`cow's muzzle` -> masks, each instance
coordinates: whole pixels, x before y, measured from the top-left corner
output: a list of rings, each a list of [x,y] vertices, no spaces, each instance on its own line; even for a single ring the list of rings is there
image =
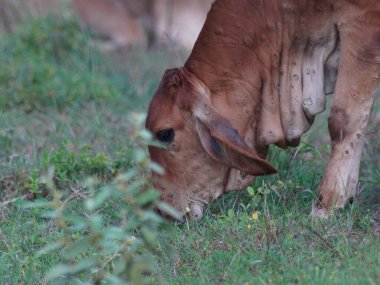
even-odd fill
[[[189,206],[191,217],[197,221],[201,219],[203,216],[203,210],[204,204],[202,202],[198,202],[192,201]]]

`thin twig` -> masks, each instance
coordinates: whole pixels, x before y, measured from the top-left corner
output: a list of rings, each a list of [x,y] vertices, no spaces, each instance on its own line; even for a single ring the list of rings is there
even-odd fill
[[[332,250],[333,252],[337,254],[340,259],[343,259],[343,257],[341,253],[336,249],[334,247],[331,243],[324,238],[317,232],[310,227],[301,222],[301,225],[312,233],[320,239],[327,247],[328,248]]]
[[[3,207],[15,202],[20,199],[23,199],[29,196],[25,194],[26,195],[23,195],[19,197],[14,198],[0,203],[0,207]]]

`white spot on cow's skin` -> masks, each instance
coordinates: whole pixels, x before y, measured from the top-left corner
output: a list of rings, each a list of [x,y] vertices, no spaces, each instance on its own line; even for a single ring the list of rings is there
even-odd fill
[[[303,100],[303,105],[308,106],[312,106],[313,104],[313,100],[311,98],[307,98]]]
[[[203,114],[206,116],[208,116],[211,112],[209,106],[208,107],[205,103],[203,110]]]
[[[310,69],[308,67],[306,70],[306,74],[309,75],[310,75]]]

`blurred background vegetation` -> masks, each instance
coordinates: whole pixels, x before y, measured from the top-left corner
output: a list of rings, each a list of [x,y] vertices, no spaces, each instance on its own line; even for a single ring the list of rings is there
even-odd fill
[[[319,117],[298,148],[284,151],[272,147],[269,159],[280,171],[277,175],[257,179],[247,191],[228,194],[209,206],[202,222],[187,221],[183,224],[167,223],[154,213],[158,195],[151,186],[148,170],[159,167],[148,163],[145,146],[152,138],[142,129],[143,117],[134,113],[144,112],[165,68],[182,65],[195,38],[191,32],[172,29],[177,20],[173,15],[197,30],[201,26],[211,1],[160,0],[156,1],[85,0],[0,0],[0,169],[0,284],[141,284],[373,284],[380,281],[379,269],[380,172],[379,101],[377,97],[364,149],[360,180],[362,191],[358,199],[341,214],[324,223],[313,223],[308,215],[330,148],[326,128],[327,112]],[[188,17],[196,23],[183,21]]]

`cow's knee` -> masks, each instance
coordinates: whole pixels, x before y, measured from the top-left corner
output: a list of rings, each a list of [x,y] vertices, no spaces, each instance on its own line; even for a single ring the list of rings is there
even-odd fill
[[[339,107],[333,106],[328,120],[328,125],[331,141],[334,147],[337,143],[341,143],[345,138],[347,134],[347,130],[348,118],[347,113],[345,109]]]

